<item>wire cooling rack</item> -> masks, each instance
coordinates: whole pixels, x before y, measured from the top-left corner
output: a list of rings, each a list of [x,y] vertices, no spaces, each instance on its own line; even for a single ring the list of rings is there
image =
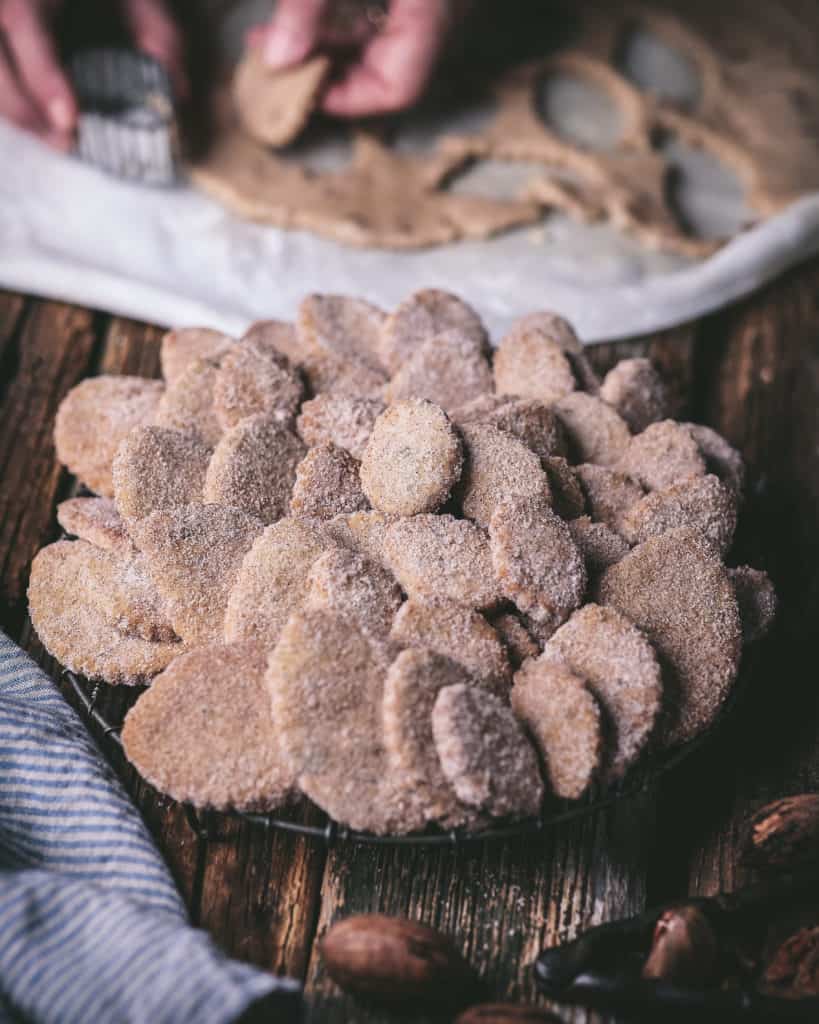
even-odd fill
[[[407,835],[377,835],[350,829],[331,820],[322,825],[313,825],[270,814],[235,811],[226,813],[267,829],[300,835],[332,845],[342,842],[379,846],[434,847],[455,846],[545,834],[554,827],[611,807],[621,801],[650,793],[659,782],[711,742],[735,708],[745,687],[743,682],[750,674],[746,665],[726,702],[710,727],[676,750],[655,753],[629,772],[623,780],[607,787],[593,786],[582,799],[575,801],[557,800],[547,801],[540,816],[501,824],[476,832],[434,829]],[[68,670],[62,672],[77,697],[88,719],[102,731],[102,735],[122,748],[120,733],[123,724],[111,722],[97,706],[102,684],[90,681]],[[188,804],[181,804],[188,822],[197,835],[207,836],[207,831],[197,810]]]

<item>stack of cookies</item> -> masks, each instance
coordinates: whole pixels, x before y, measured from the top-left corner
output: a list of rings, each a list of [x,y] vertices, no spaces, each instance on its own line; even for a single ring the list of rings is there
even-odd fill
[[[58,519],[71,537],[44,548],[33,562],[29,594],[31,619],[44,645],[66,668],[112,684],[149,684],[124,721],[123,740],[127,756],[150,783],[173,798],[211,809],[271,810],[304,793],[340,824],[385,835],[438,826],[469,829],[538,813],[546,795],[577,800],[593,783],[618,781],[648,750],[686,742],[711,724],[735,681],[743,645],[766,630],[776,601],[764,572],[726,566],[744,486],[742,458],[712,429],[670,419],[665,385],[647,359],[624,359],[600,382],[568,323],[550,314],[533,314],[515,324],[493,353],[479,316],[453,295],[428,289],[413,295],[389,315],[360,299],[316,294],[303,300],[296,324],[260,322],[238,341],[205,329],[171,331],[162,343],[163,381],[103,376],[83,381],[63,401],[54,430],[58,457],[94,494],[61,504]]]

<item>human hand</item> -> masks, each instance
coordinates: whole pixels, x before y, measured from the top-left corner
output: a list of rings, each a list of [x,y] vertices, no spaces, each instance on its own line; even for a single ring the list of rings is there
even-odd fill
[[[339,28],[333,0],[280,0],[269,26],[253,32],[249,42],[262,48],[267,63],[273,68],[282,68],[301,62],[313,52],[354,48],[356,56],[324,94],[321,106],[328,114],[345,117],[357,117],[397,111],[413,104],[424,90],[444,47],[448,34],[469,6],[469,0],[392,0],[382,22],[374,25],[367,17],[367,5],[360,3],[358,16],[350,19],[344,28]]]
[[[0,116],[36,134],[55,148],[67,151],[72,143],[78,115],[76,101],[67,77],[60,64],[54,33],[55,20],[66,0],[0,0]],[[177,28],[167,12],[163,0],[122,0],[122,11],[137,47],[158,60],[166,67],[179,93],[184,96],[187,88],[184,72],[181,41]]]

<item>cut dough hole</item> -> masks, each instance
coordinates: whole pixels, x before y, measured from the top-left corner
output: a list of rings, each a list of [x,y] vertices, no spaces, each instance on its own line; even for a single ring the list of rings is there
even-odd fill
[[[659,141],[658,151],[668,160],[667,201],[683,231],[694,237],[709,240],[720,240],[733,237],[757,218],[746,202],[745,190],[738,176],[710,152],[690,146],[671,136]]]
[[[678,50],[667,43],[647,27],[637,24],[627,29],[615,52],[615,66],[638,88],[686,110],[693,110],[698,106],[701,95],[701,83],[699,73],[695,63]]]
[[[544,176],[544,165],[536,162],[517,162],[492,159],[477,159],[462,171],[453,176],[447,185],[448,191],[454,194],[476,196],[492,199],[515,200],[522,197],[529,183]]]
[[[587,79],[562,72],[553,72],[544,77],[538,85],[536,94],[539,114],[549,128],[566,141],[589,150],[606,150],[614,148],[622,136],[624,128],[624,118],[616,102],[601,88]]]
[[[462,95],[458,97],[440,96],[437,103],[430,97],[419,106],[395,118],[391,123],[393,133],[391,139],[392,148],[399,153],[411,155],[423,155],[434,151],[444,136],[469,136],[482,135],[496,114],[497,104],[490,96],[475,97]]]

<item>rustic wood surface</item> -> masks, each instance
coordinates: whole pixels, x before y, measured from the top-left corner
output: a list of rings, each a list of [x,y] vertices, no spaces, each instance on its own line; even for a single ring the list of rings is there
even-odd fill
[[[819,261],[791,273],[748,302],[690,327],[591,350],[594,363],[603,370],[625,355],[648,354],[672,378],[678,414],[714,425],[743,450],[749,462],[751,484],[735,558],[770,569],[782,598],[780,623],[757,656],[742,704],[719,741],[652,794],[557,829],[543,839],[455,850],[335,848],[265,831],[227,818],[206,819],[207,835],[193,833],[182,811],[141,783],[110,744],[106,748],[154,833],[185,895],[194,921],[209,929],[230,954],[305,980],[312,1020],[373,1022],[388,1018],[352,1003],[334,988],[322,966],[316,942],[335,919],[358,911],[382,911],[416,918],[446,930],[480,971],[492,999],[534,1000],[530,963],[541,947],[572,937],[579,929],[688,892],[710,893],[742,882],[736,856],[742,822],[750,811],[772,797],[819,786],[819,692],[814,665],[819,582]],[[25,584],[35,551],[58,534],[53,508],[77,485],[55,462],[51,433],[56,408],[67,390],[84,376],[105,372],[158,375],[158,329],[64,305],[0,292],[0,626],[52,671],[54,667],[32,634],[25,612]],[[105,692],[102,706],[113,715],[122,709],[122,695]],[[599,1020],[579,1010],[561,1010],[567,1021]]]

